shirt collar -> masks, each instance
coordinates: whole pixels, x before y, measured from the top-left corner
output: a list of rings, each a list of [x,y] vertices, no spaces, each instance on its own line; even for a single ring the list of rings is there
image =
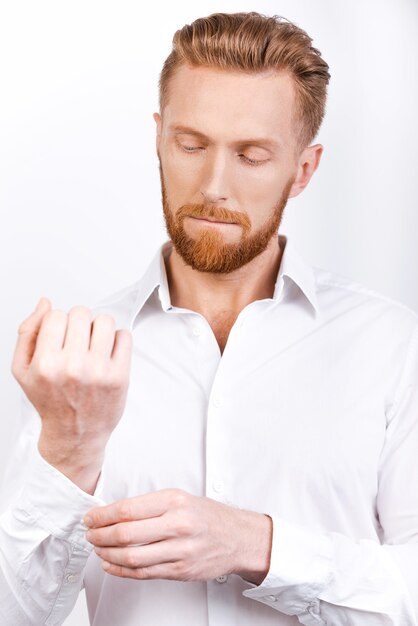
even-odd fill
[[[311,306],[311,309],[315,316],[320,312],[317,296],[315,275],[313,269],[300,255],[293,245],[285,235],[279,235],[279,242],[283,252],[280,266],[274,290],[273,299],[279,302],[283,300],[288,294],[290,285],[286,285],[286,276],[291,283],[300,291]]]
[[[163,310],[166,311],[171,308],[171,304],[166,269],[164,259],[169,253],[172,245],[170,241],[166,241],[157,251],[144,274],[137,284],[137,292],[129,322],[129,326],[132,331],[135,319],[144,305],[155,290],[158,289],[158,293]]]
[[[316,316],[319,312],[319,307],[316,292],[315,276],[312,268],[303,260],[285,235],[279,235],[280,246],[284,249],[272,299],[274,301],[280,302],[288,295],[290,286],[285,279],[289,279],[291,284],[295,285],[300,291],[311,306],[311,309]],[[167,311],[172,308],[164,259],[169,255],[172,245],[171,241],[167,241],[159,248],[138,285],[137,293],[131,313],[129,326],[132,330],[136,318],[144,305],[156,289],[163,310]]]

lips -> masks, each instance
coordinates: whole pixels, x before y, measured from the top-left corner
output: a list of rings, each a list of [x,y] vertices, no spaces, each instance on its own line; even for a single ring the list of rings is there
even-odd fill
[[[226,220],[220,220],[215,218],[207,217],[199,217],[189,216],[202,221],[206,221],[214,223],[227,224],[235,224],[237,223],[232,221]]]

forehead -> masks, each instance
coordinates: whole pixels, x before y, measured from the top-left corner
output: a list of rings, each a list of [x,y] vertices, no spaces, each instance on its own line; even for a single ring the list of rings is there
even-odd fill
[[[183,64],[175,72],[170,82],[168,98],[163,113],[164,125],[181,124],[196,128],[201,132],[215,139],[226,140],[247,135],[274,136],[282,142],[287,143],[294,139],[295,131],[293,122],[295,110],[295,94],[294,81],[287,73],[272,71],[261,73],[248,73],[202,67],[192,67]]]

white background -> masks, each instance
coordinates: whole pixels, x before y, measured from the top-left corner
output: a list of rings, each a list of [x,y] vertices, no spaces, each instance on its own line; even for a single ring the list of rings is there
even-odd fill
[[[54,306],[66,310],[75,304],[93,305],[98,299],[138,279],[158,245],[165,239],[152,113],[157,110],[157,80],[162,64],[170,50],[173,31],[196,18],[211,13],[255,10],[270,15],[281,14],[306,29],[330,66],[332,76],[326,120],[318,138],[326,147],[321,166],[307,190],[289,203],[281,231],[289,235],[307,261],[351,277],[418,310],[418,212],[415,207],[418,187],[417,146],[418,1],[414,0],[304,0],[197,2],[182,0],[167,2],[59,0],[29,2],[6,0],[0,3],[0,237],[1,325],[0,378],[1,382],[0,473],[6,462],[18,408],[18,388],[9,371],[18,323],[33,309],[41,294],[50,297]],[[82,597],[66,626],[83,626],[88,623]]]

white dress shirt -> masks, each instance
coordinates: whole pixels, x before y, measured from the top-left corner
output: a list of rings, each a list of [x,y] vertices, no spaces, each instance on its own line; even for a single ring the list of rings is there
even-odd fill
[[[84,584],[92,626],[293,626],[297,624],[343,626],[414,626],[418,619],[418,316],[406,307],[345,278],[307,265],[283,235],[279,238],[284,251],[273,297],[253,302],[243,309],[231,330],[223,355],[206,319],[198,313],[171,305],[163,257],[170,252],[170,242],[163,245],[140,281],[114,295],[94,310],[113,314],[118,326],[133,330],[134,348],[129,392],[125,412],[108,443],[102,473],[94,496],[88,495],[40,457],[36,445],[41,420],[27,400],[21,432],[5,481],[0,522],[0,621],[2,626],[62,625]],[[228,504],[272,515],[273,539],[270,571],[259,587],[234,574],[205,582],[123,579],[104,573],[79,521],[92,506],[165,488],[178,488]]]

